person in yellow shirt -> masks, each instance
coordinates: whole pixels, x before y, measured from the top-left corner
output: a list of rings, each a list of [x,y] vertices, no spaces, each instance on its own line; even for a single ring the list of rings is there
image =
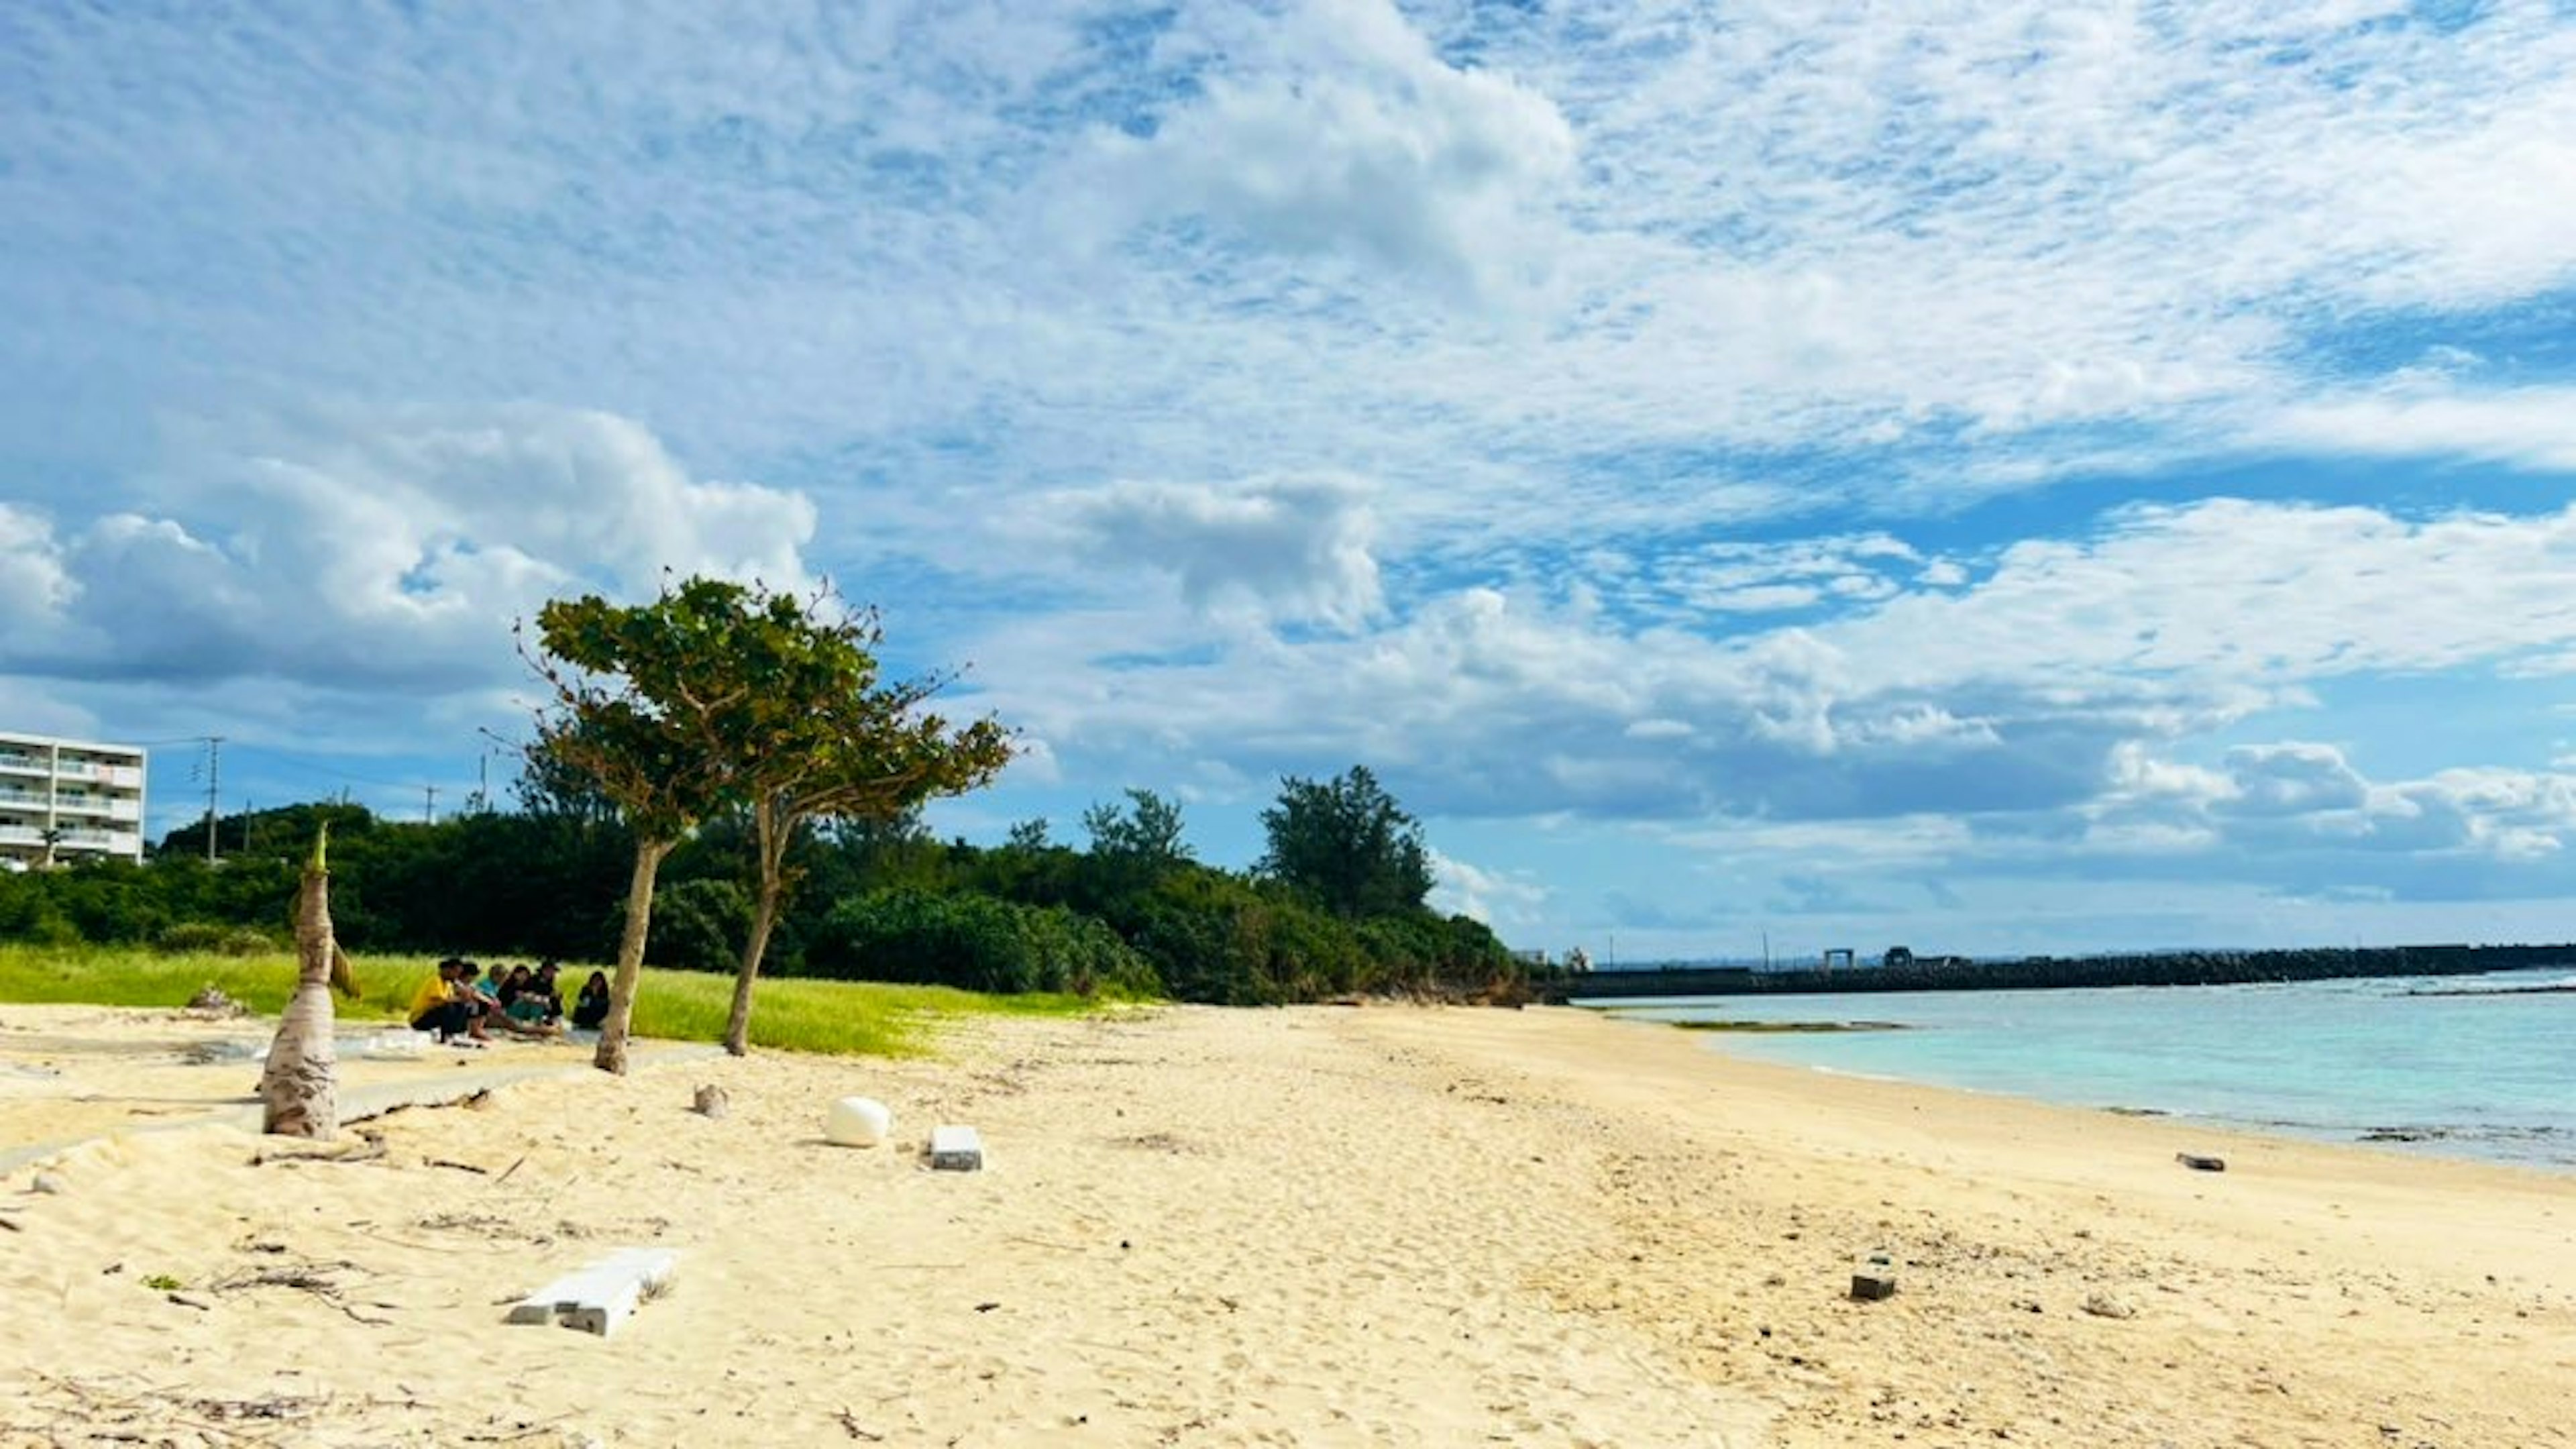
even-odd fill
[[[435,1032],[442,1044],[463,1037],[479,1043],[485,1036],[482,1022],[460,983],[461,963],[452,958],[439,963],[436,975],[421,986],[411,1002],[410,1023],[414,1031]]]

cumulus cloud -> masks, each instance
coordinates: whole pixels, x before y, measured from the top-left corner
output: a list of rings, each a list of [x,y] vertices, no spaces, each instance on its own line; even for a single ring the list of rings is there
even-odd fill
[[[21,648],[41,639],[55,627],[61,611],[78,593],[64,562],[49,519],[30,510],[0,502],[0,641]]]
[[[1435,885],[1428,901],[1434,908],[1449,913],[1467,915],[1505,932],[1534,919],[1550,893],[1544,885],[1514,871],[1484,869],[1434,850],[1429,853]]]
[[[1389,0],[1305,0],[1275,22],[1229,35],[1243,49],[1203,72],[1194,96],[1162,115],[1150,139],[1104,134],[1098,142],[1125,201],[1147,217],[1206,217],[1256,247],[1294,254],[1332,252],[1474,293],[1490,290],[1535,259],[1522,240],[1574,159],[1574,136],[1549,99],[1509,75],[1449,65]]]
[[[1225,759],[1256,774],[1329,768],[1347,753],[1402,771],[1424,808],[1461,815],[1569,813],[1598,819],[1875,820],[1944,811],[2115,852],[2213,847],[2274,825],[2306,840],[2428,830],[2451,797],[2369,783],[2334,747],[2300,742],[2246,746],[2214,764],[2175,758],[2177,747],[2270,710],[2303,708],[2318,683],[2357,672],[2526,669],[2537,652],[2576,646],[2576,514],[2397,516],[2386,512],[2221,500],[2185,507],[2115,511],[2090,535],[2012,545],[1960,585],[1918,580],[1899,597],[1806,627],[1694,629],[1523,590],[1471,588],[1427,596],[1346,639],[1231,636],[1118,677],[1114,693],[1085,686],[1081,663],[1117,648],[1082,625],[1022,621],[976,645],[1007,711],[1083,758]]]
[[[761,579],[789,589],[807,582],[800,551],[815,529],[812,503],[792,492],[692,480],[642,427],[601,413],[517,407],[466,413],[360,416],[268,426],[254,439],[191,436],[144,486],[151,509],[110,513],[26,548],[0,551],[0,580],[30,572],[22,558],[50,559],[54,626],[41,637],[12,636],[4,667],[76,679],[257,677],[353,688],[391,685],[430,695],[519,674],[507,630],[553,593],[594,589],[641,598],[658,586],[664,570]]]
[[[2229,752],[2226,763],[2233,790],[2214,805],[2224,813],[2266,816],[2303,815],[2360,808],[2368,798],[2368,785],[2346,762],[2340,750],[2328,745],[2292,742],[2274,745],[2240,747]]]
[[[1176,577],[1185,601],[1202,612],[1244,611],[1259,619],[1323,623],[1345,631],[1360,628],[1383,605],[1377,565],[1371,551],[1377,523],[1365,489],[1351,478],[1327,477],[1257,479],[1233,486],[1128,482],[1054,497],[1049,511],[1071,529],[1090,558],[1105,569],[1151,569]]]

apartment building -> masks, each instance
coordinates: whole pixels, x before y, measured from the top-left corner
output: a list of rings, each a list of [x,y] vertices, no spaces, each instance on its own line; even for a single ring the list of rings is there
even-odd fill
[[[142,748],[0,732],[0,867],[13,869],[106,856],[142,860],[146,753]]]

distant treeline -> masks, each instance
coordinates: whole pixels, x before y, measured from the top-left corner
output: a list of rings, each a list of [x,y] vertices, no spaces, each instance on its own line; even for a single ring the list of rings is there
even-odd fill
[[[1550,978],[1540,989],[1549,998],[1836,993],[2212,985],[2390,976],[2478,974],[2576,962],[2576,945],[2483,945],[2443,944],[2387,947],[2145,953],[2074,957],[2036,956],[2010,960],[1976,961],[1922,959],[1831,970],[1759,971],[1738,967],[1687,967],[1606,971]]]
[[[1175,803],[1135,790],[1126,805],[1098,807],[1085,817],[1086,849],[1049,842],[1042,822],[1024,822],[1007,846],[981,847],[931,838],[916,817],[812,831],[790,854],[796,886],[769,947],[770,974],[946,984],[989,991],[1098,991],[1229,1004],[1281,1004],[1363,992],[1515,997],[1526,983],[1525,968],[1481,922],[1428,910],[1412,837],[1397,833],[1387,879],[1309,880],[1294,870],[1238,873],[1190,860]],[[221,864],[206,863],[204,824],[171,833],[148,863],[97,862],[0,876],[0,941],[254,951],[285,945],[299,860],[323,818],[331,820],[332,915],[348,950],[603,962],[614,955],[633,848],[615,812],[571,796],[567,807],[475,811],[432,824],[390,822],[354,806],[301,805],[218,821]],[[660,966],[731,973],[751,918],[752,842],[742,821],[721,818],[700,828],[661,869],[647,959]],[[1277,814],[1293,829],[1316,823],[1294,797]],[[1402,826],[1411,820],[1371,795]]]

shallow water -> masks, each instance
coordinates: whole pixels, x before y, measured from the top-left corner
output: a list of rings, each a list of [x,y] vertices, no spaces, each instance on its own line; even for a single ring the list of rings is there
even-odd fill
[[[1804,1034],[1712,1033],[1712,1047],[1743,1057],[2010,1094],[2072,1105],[2129,1109],[2335,1140],[2374,1140],[2440,1154],[2576,1169],[2576,992],[2531,991],[2535,987],[2576,984],[2576,973],[2563,966],[2477,977],[2387,978],[2274,985],[1666,999],[1647,1006],[1617,1004],[1617,1014],[1638,1019],[1791,1022],[1875,1021],[1902,1024],[1907,1030]]]

